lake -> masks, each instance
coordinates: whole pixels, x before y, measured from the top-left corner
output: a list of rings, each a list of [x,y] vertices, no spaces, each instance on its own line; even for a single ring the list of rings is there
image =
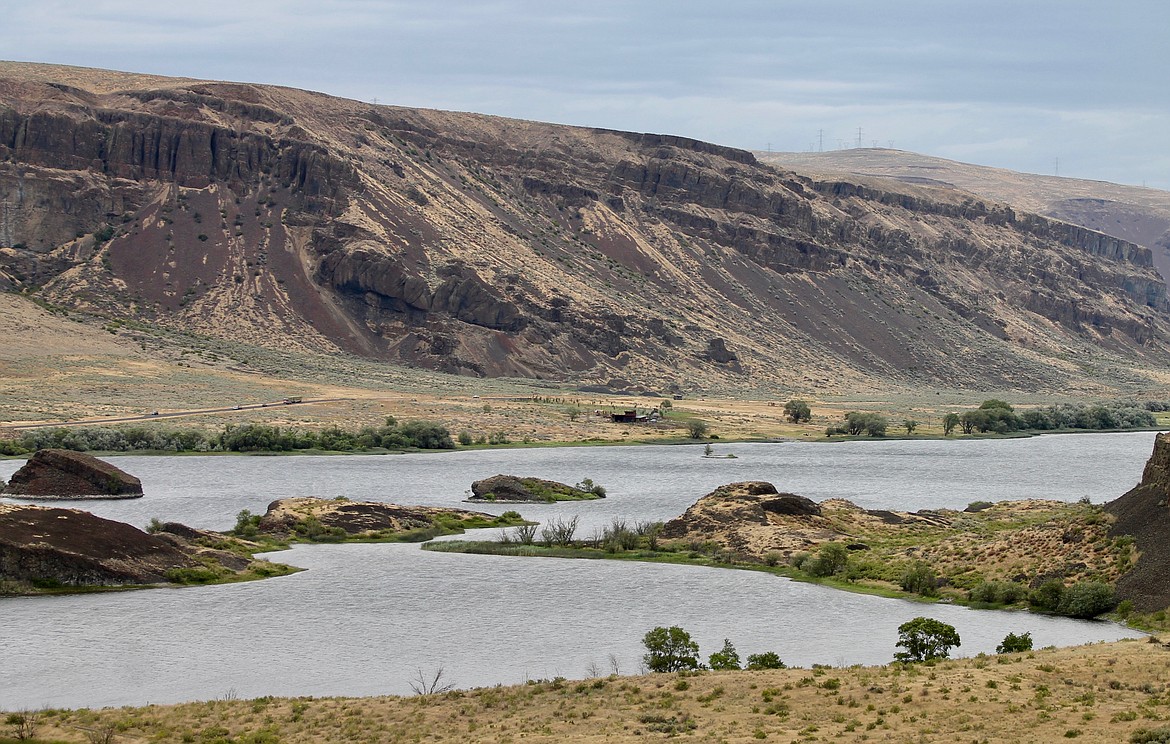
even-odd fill
[[[230,696],[408,694],[414,677],[444,669],[445,678],[461,687],[639,671],[642,635],[655,625],[681,625],[699,642],[704,658],[730,637],[742,655],[774,649],[789,665],[883,663],[892,659],[898,624],[923,613],[955,625],[963,640],[955,655],[991,652],[1006,633],[1031,631],[1038,647],[1081,643],[1139,635],[1114,624],[934,605],[851,594],[758,573],[700,567],[431,553],[410,545],[301,545],[269,557],[309,569],[291,576],[236,585],[0,600],[5,627],[0,668],[0,709],[163,703]],[[761,479],[816,500],[842,496],[870,509],[962,508],[972,501],[1033,498],[1111,500],[1136,484],[1152,448],[1154,433],[1056,435],[1012,440],[715,444],[715,454],[736,453],[737,459],[703,459],[702,445],[492,450],[384,456],[104,457],[144,481],[144,499],[87,503],[85,507],[103,516],[143,526],[153,517],[214,529],[229,529],[241,508],[261,513],[274,498],[316,496],[459,507],[472,481],[501,472],[573,483],[588,477],[607,488],[607,500],[526,506],[485,506],[495,514],[514,507],[534,520],[580,516],[578,535],[588,535],[613,519],[668,520],[720,484]],[[0,461],[0,477],[9,477],[22,462]]]

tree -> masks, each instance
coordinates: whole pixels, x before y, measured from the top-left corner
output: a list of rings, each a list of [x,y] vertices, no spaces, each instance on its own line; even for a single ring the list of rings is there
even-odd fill
[[[999,654],[1014,653],[1030,651],[1033,649],[1033,641],[1030,632],[1026,632],[1020,635],[1009,633],[997,647],[995,652]]]
[[[642,657],[648,669],[653,672],[668,672],[686,669],[696,669],[699,665],[698,655],[700,646],[693,641],[688,633],[678,626],[664,627],[659,626],[646,633],[642,641],[648,652]]]
[[[791,423],[795,423],[808,422],[811,418],[811,410],[807,402],[798,399],[788,400],[784,407],[784,413]]]
[[[729,639],[724,639],[724,644],[721,650],[710,655],[709,660],[709,665],[712,670],[736,670],[741,669],[741,665],[740,658],[736,649]]]
[[[958,414],[952,412],[945,415],[943,419],[944,435],[946,436],[950,436],[955,428],[960,422],[960,418]]]
[[[917,617],[898,626],[899,639],[896,645],[907,650],[895,653],[895,659],[904,662],[922,662],[940,658],[947,658],[952,647],[961,645],[960,637],[953,626],[931,618]]]
[[[831,542],[823,545],[820,549],[816,558],[805,561],[801,568],[811,575],[825,577],[835,575],[845,570],[849,559],[848,548],[841,542]]]
[[[708,433],[708,425],[703,421],[697,419],[693,419],[687,423],[687,428],[688,436],[692,439],[701,439]]]
[[[903,423],[908,435],[913,434],[918,424],[917,420],[911,419],[906,419]]]
[[[924,562],[918,561],[903,573],[900,582],[901,588],[905,591],[915,593],[925,597],[932,597],[937,595],[937,577],[931,568]]]
[[[769,651],[756,654],[752,654],[747,657],[747,670],[773,669],[782,669],[787,667],[776,652]]]

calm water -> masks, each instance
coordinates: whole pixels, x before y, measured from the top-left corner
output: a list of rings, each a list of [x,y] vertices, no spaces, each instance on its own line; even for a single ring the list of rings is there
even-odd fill
[[[920,604],[844,593],[755,573],[677,566],[425,553],[413,545],[299,546],[271,557],[310,569],[297,575],[248,584],[97,595],[0,600],[5,633],[0,644],[0,709],[157,703],[226,696],[406,694],[417,672],[445,668],[447,678],[464,687],[611,671],[638,672],[641,634],[655,625],[681,624],[699,641],[705,657],[730,637],[742,654],[775,649],[790,665],[883,663],[893,656],[897,625],[924,612],[956,626],[963,640],[961,655],[990,652],[1007,632],[1031,631],[1038,646],[1109,640],[1134,634],[1116,625]],[[88,504],[100,515],[144,526],[152,516],[214,529],[230,528],[239,509],[262,511],[274,498],[303,495],[460,507],[472,480],[503,472],[573,482],[588,477],[608,488],[606,501],[525,506],[520,511],[534,520],[580,515],[583,535],[615,518],[663,520],[676,515],[714,487],[738,480],[761,480],[817,500],[842,496],[870,508],[961,507],[974,500],[1037,498],[1110,500],[1134,485],[1152,448],[1153,433],[1052,436],[1024,440],[757,444],[716,445],[716,453],[734,452],[736,460],[704,460],[701,446],[486,451],[397,456],[297,457],[111,457],[110,461],[143,479],[145,499]],[[0,476],[7,477],[22,463],[0,461]]]

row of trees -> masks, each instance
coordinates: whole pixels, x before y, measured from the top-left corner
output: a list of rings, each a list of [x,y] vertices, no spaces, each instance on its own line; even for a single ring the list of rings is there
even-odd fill
[[[721,650],[710,655],[706,666],[700,662],[699,646],[684,629],[677,626],[665,627],[659,626],[647,632],[642,641],[647,651],[643,658],[646,668],[653,672],[667,672],[708,668],[716,670],[761,669],[781,669],[787,667],[777,654],[772,651],[749,655],[744,666],[736,649],[729,639],[725,639]]]
[[[665,627],[659,626],[647,632],[641,641],[648,652],[642,657],[646,666],[651,672],[669,672],[709,668],[713,670],[766,669],[781,669],[787,667],[775,652],[748,655],[746,667],[741,661],[737,650],[729,639],[724,639],[723,648],[709,656],[707,666],[699,661],[699,646],[684,629],[678,626]],[[907,663],[927,662],[948,657],[951,649],[962,644],[956,627],[932,618],[918,617],[899,625],[897,647],[905,650],[895,653],[895,660]],[[1030,651],[1033,645],[1031,634],[1027,632],[1022,634],[1009,633],[995,650],[1000,654]]]
[[[1062,404],[1032,408],[1017,413],[1011,405],[1002,400],[992,399],[983,402],[978,409],[966,411],[961,414],[952,412],[945,415],[942,421],[945,436],[951,436],[957,428],[964,434],[983,433],[1006,433],[1018,431],[1045,431],[1075,429],[1084,430],[1104,430],[1150,428],[1158,424],[1149,406],[1157,407],[1162,404],[1113,403],[1086,404]],[[827,427],[826,436],[840,435],[881,437],[886,435],[889,425],[888,419],[880,413],[851,411],[844,414],[844,422]],[[786,417],[793,423],[810,420],[811,414],[803,401],[789,401],[785,408]],[[912,434],[920,422],[908,418],[902,424],[908,434]]]
[[[335,451],[351,451],[375,449],[452,449],[455,445],[448,430],[443,426],[432,422],[418,421],[400,423],[388,416],[383,426],[348,430],[333,426],[318,430],[289,429],[263,424],[228,425],[219,434],[193,430],[168,430],[152,427],[35,429],[23,432],[19,438],[0,440],[0,454],[17,455],[48,448],[82,451],[106,451],[110,452],[143,451],[192,452],[225,451],[249,452],[317,449]]]
[[[965,434],[990,432],[1001,433],[1016,431],[1040,431],[1064,429],[1098,430],[1144,428],[1156,426],[1156,418],[1147,408],[1134,403],[1082,404],[1062,404],[1028,409],[1018,413],[1006,401],[991,399],[983,402],[979,408],[959,414],[950,412],[943,419],[944,433],[949,436],[957,426]]]

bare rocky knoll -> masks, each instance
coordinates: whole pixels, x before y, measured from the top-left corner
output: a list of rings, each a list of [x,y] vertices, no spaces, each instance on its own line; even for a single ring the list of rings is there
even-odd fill
[[[272,86],[172,79],[23,63],[0,63],[0,283],[62,306],[280,349],[345,353],[462,374],[557,379],[632,390],[777,385],[806,390],[875,389],[889,384],[1072,391],[1148,382],[1147,371],[1167,368],[1167,293],[1146,248],[1071,224],[1020,212],[962,192],[903,184],[879,186],[801,176],[760,163],[751,153],[678,137],[558,126],[476,115],[381,106]]]
[[[143,496],[141,480],[117,467],[84,453],[53,449],[43,449],[35,452],[23,466],[13,474],[6,487],[0,480],[0,494],[31,498],[69,499],[74,498],[137,498]]]

